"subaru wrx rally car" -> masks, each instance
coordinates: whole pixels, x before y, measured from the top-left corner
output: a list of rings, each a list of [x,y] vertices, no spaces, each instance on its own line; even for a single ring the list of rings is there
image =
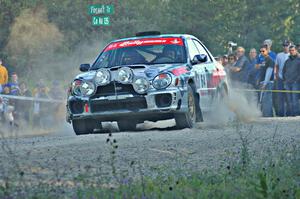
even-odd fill
[[[135,130],[137,124],[146,121],[154,121],[170,119],[174,118],[179,129],[193,127],[195,123],[203,121],[203,112],[210,109],[214,100],[220,99],[228,90],[225,71],[199,39],[191,35],[169,34],[162,35],[157,33],[145,34],[135,37],[117,40],[108,44],[92,64],[81,64],[80,69],[83,73],[78,75],[71,84],[67,102],[67,121],[71,123],[77,135],[93,133],[95,129],[101,128],[101,122],[110,121],[116,121],[120,131],[130,131]]]

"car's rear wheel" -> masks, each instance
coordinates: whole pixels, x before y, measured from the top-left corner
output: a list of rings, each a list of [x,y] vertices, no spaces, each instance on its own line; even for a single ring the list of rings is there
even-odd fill
[[[76,119],[78,120],[73,120],[72,123],[73,129],[76,135],[80,135],[89,134],[93,133],[95,128],[101,128],[101,124],[99,121],[99,126],[97,122],[97,121],[90,119],[91,120],[85,119]]]
[[[184,113],[181,113],[175,114],[176,127],[179,129],[187,128],[191,128],[195,125],[197,117],[197,114],[201,114],[201,116],[202,118],[202,114],[198,112],[200,111],[201,112],[199,105],[199,100],[196,95],[191,86],[189,84],[188,87],[188,111]],[[203,118],[199,119],[201,120]],[[198,117],[200,117],[199,115]]]
[[[124,131],[135,131],[136,129],[137,122],[135,121],[125,120],[121,120],[117,122],[118,124],[119,131],[123,132]]]

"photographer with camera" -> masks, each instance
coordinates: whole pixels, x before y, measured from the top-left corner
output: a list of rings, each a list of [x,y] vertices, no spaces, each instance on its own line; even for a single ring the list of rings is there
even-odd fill
[[[237,43],[231,42],[233,41],[229,41],[228,44],[228,53],[226,54],[230,55],[228,54],[233,54],[233,47],[237,47]]]

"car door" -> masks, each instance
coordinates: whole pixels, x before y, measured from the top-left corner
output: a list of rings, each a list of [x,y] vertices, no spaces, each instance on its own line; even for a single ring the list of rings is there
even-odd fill
[[[196,39],[191,38],[187,40],[188,47],[190,60],[192,60],[193,59],[195,55],[203,54],[207,56],[207,61],[205,62],[196,64],[192,66],[192,72],[194,73],[197,92],[200,96],[200,106],[202,110],[202,111],[206,111],[210,109],[212,100],[212,96],[213,96],[216,89],[212,83],[211,85],[212,79],[212,75],[215,69],[216,68],[211,56],[204,48]]]
[[[218,87],[220,87],[223,82],[224,82],[226,75],[225,70],[224,72],[224,67],[219,63],[214,60],[212,55],[211,54],[203,44],[197,40],[193,40],[196,46],[200,52],[200,54],[204,54],[207,55],[208,59],[208,62],[205,63],[208,65],[204,66],[207,68],[209,76],[207,84],[209,86],[207,87],[210,92],[211,97],[214,97],[217,91]]]

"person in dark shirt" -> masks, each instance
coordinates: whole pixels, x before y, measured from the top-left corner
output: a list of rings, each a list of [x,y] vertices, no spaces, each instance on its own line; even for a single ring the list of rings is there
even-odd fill
[[[260,48],[260,52],[263,57],[264,55],[264,63],[261,64],[260,69],[260,81],[262,92],[261,90],[260,98],[262,113],[263,117],[272,117],[273,115],[273,107],[272,102],[273,104],[272,96],[272,92],[269,92],[272,90],[273,86],[273,82],[274,74],[273,76],[274,66],[275,64],[273,60],[270,56],[269,53],[268,46],[264,45]],[[263,90],[268,90],[266,91]]]
[[[253,86],[251,87],[258,89],[259,81],[258,83],[259,73],[259,68],[258,70],[255,66],[257,62],[257,52],[255,48],[252,48],[249,53],[249,61],[248,70],[247,83],[251,85]]]
[[[287,92],[288,106],[288,112],[292,115],[290,116],[295,116],[300,115],[300,111],[298,97],[299,93],[291,93],[294,91],[299,91],[300,75],[300,58],[297,49],[295,45],[291,45],[289,48],[290,55],[286,62],[285,63],[283,69],[283,77],[285,89],[292,92],[288,93]]]
[[[243,82],[246,83],[247,81],[246,72],[247,74],[247,69],[249,64],[249,60],[248,59],[245,55],[245,49],[242,47],[238,47],[236,51],[236,54],[237,60],[233,67],[230,68],[231,72],[231,77],[233,81]]]
[[[272,44],[272,40],[270,39],[266,39],[263,43],[262,45],[267,46],[267,49],[269,53],[269,57],[274,61],[276,60],[276,55],[277,57],[276,53],[271,50]],[[264,65],[265,60],[263,55],[261,54],[260,53],[257,59],[256,68],[259,69],[260,67]]]
[[[17,73],[13,72],[11,76],[11,81],[4,86],[8,86],[10,89],[10,94],[13,95],[19,95],[20,88],[19,90],[18,76]]]

